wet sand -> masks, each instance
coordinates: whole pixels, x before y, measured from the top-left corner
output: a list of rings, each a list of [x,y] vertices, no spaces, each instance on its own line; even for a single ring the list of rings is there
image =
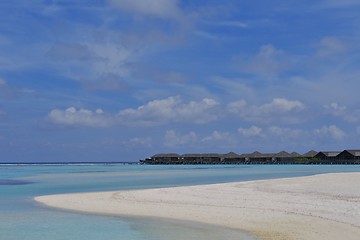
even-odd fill
[[[251,233],[260,239],[305,239],[324,240],[339,239],[356,240],[360,239],[360,173],[338,173],[334,174],[325,174],[306,177],[254,181],[167,188],[138,190],[55,195],[36,197],[35,200],[48,206],[75,211],[103,214],[126,216],[151,217],[198,222],[243,230]]]

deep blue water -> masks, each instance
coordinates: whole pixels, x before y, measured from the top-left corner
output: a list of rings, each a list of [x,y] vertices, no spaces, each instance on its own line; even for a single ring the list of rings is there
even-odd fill
[[[360,172],[360,166],[350,165],[246,165],[182,166],[155,166],[112,164],[79,164],[73,165],[66,164],[62,165],[0,165],[0,240],[29,240],[48,239],[97,240],[101,239],[148,240],[219,239],[244,239],[235,231],[214,228],[205,225],[176,222],[163,222],[152,219],[142,219],[102,216],[68,212],[47,208],[33,201],[33,197],[48,194],[128,189],[137,189],[227,182],[311,175],[320,173],[339,172]]]

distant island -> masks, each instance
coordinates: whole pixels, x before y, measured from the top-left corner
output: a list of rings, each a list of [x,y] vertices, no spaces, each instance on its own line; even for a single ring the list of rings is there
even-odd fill
[[[296,152],[288,153],[290,152],[283,151],[276,153],[261,153],[257,151],[250,153],[239,154],[232,152],[225,154],[182,154],[182,155],[174,153],[156,154],[139,162],[142,164],[148,164],[152,165],[163,164],[360,164],[360,150],[327,151],[321,151],[319,152],[312,150],[304,154],[300,154]]]

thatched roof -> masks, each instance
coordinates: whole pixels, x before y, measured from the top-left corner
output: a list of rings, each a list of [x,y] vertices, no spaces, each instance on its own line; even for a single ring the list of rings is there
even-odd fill
[[[289,153],[285,151],[282,151],[274,155],[274,157],[281,158],[288,158],[293,156]]]
[[[346,151],[353,155],[354,156],[360,156],[360,150],[344,150]]]
[[[229,152],[229,153],[223,155],[224,158],[240,158],[240,155],[233,152]]]
[[[248,153],[248,157],[257,158],[264,156],[263,155],[261,152],[257,151],[254,152],[249,154]]]
[[[221,157],[222,155],[223,154],[210,153],[207,153],[203,154],[184,154],[180,156],[182,157],[194,158],[214,157]]]
[[[328,157],[335,157],[339,154],[341,153],[338,151],[334,152],[336,151],[322,151],[318,153],[321,154],[321,153]]]
[[[301,154],[300,154],[296,152],[292,152],[291,155],[293,157],[301,157]]]
[[[180,157],[180,155],[175,153],[167,153],[165,154],[156,154],[151,157],[154,158],[160,158],[158,157],[165,158],[173,157],[177,158],[175,157]]]
[[[243,158],[256,160],[256,159],[260,160],[263,159],[267,160],[270,159],[274,160],[276,158],[282,159],[302,157],[311,158],[315,157],[321,159],[332,159],[337,157],[342,158],[346,156],[350,157],[349,154],[355,157],[360,158],[360,150],[345,150],[341,152],[339,151],[327,151],[317,152],[312,150],[302,155],[296,152],[291,153],[284,151],[277,153],[263,153],[256,151],[252,153],[242,154],[240,155],[234,152],[230,152],[225,154],[209,153],[184,154],[182,155],[174,153],[156,154],[151,157],[154,160],[158,160],[162,158],[165,159],[185,159],[183,158],[192,159],[208,160],[210,159],[214,160],[215,159],[232,159]]]
[[[270,158],[276,154],[272,153],[261,153],[257,151],[254,152],[249,154],[245,154],[241,155],[242,157],[255,158]]]
[[[311,158],[314,157],[317,153],[318,155],[318,152],[313,150],[311,150],[301,156],[305,157],[309,157]]]

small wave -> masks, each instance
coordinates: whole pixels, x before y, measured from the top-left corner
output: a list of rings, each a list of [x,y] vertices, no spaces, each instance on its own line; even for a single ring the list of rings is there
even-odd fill
[[[0,179],[0,185],[24,185],[31,184],[34,182],[21,180],[7,179]]]

